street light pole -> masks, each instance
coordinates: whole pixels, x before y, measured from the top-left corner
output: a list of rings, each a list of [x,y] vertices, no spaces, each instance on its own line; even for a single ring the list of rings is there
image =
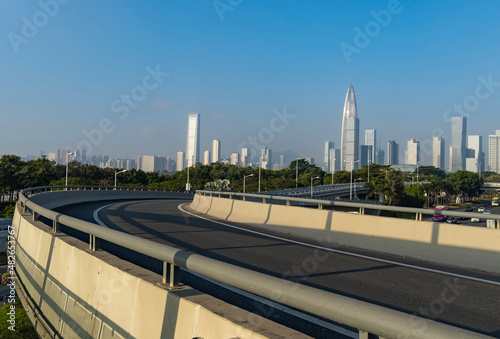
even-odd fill
[[[243,193],[245,193],[245,180],[248,176],[249,177],[253,176],[253,174],[249,174],[249,175],[244,176],[243,181]]]
[[[262,159],[263,159],[262,156],[259,159],[259,175],[258,188],[258,192],[262,191],[261,190],[261,175]]]
[[[417,183],[419,183],[419,160],[417,163]]]
[[[311,177],[311,199],[313,196],[313,180],[315,179],[319,179],[320,177],[318,176],[316,177]]]
[[[66,169],[65,182],[65,190],[67,190],[68,182],[68,170],[69,160],[69,156],[75,154],[72,152],[68,152],[70,153],[67,153]]]
[[[189,164],[188,162],[187,172],[187,176],[186,191],[190,191],[189,175]],[[191,158],[192,162],[191,164],[193,164],[194,160],[194,154]]]
[[[121,173],[126,172],[126,170],[118,171],[115,170],[114,190],[116,190],[117,186],[117,174]]]
[[[350,162],[351,164],[350,182],[350,200],[352,200],[352,189],[353,179],[352,177],[353,173],[353,169],[354,163],[359,162],[359,160],[354,161],[352,160],[344,160],[344,162]]]
[[[299,158],[297,158],[296,161],[296,190],[298,187],[298,162]]]

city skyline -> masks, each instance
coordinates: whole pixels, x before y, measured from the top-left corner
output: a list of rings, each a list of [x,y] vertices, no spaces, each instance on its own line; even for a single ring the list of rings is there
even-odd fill
[[[500,126],[494,126],[500,101],[500,67],[495,59],[499,49],[496,43],[496,14],[500,6],[497,2],[469,4],[446,1],[438,3],[401,1],[386,23],[380,21],[380,13],[388,13],[387,3],[320,3],[313,6],[280,2],[269,4],[244,2],[221,19],[210,3],[199,5],[166,1],[144,5],[126,2],[98,4],[95,14],[82,4],[73,2],[60,6],[58,13],[27,39],[23,34],[23,25],[44,9],[38,3],[22,4],[8,1],[1,12],[4,53],[0,57],[4,66],[0,108],[4,114],[4,139],[12,141],[0,146],[0,153],[24,156],[85,145],[89,155],[109,154],[119,158],[133,158],[144,153],[175,157],[178,150],[185,150],[185,115],[193,111],[204,116],[200,150],[211,149],[210,142],[216,138],[222,141],[221,155],[228,156],[240,148],[235,146],[253,140],[277,153],[291,151],[300,156],[322,159],[324,139],[341,144],[341,123],[338,117],[342,109],[345,87],[351,82],[356,84],[357,103],[362,111],[361,130],[375,129],[380,146],[392,139],[403,146],[410,137],[421,141],[423,164],[432,164],[432,137],[451,141],[451,115],[466,115],[469,134],[480,135],[484,141]],[[366,27],[379,27],[377,32],[366,32]],[[462,50],[459,54],[450,55],[449,50]]]

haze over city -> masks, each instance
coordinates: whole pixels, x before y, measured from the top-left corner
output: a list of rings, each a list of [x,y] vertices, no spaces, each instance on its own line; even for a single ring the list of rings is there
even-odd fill
[[[278,114],[289,114],[290,122],[276,129],[263,145],[277,153],[291,151],[300,156],[322,159],[326,139],[340,145],[343,106],[350,82],[355,87],[361,134],[366,129],[376,129],[380,148],[385,150],[388,139],[399,142],[402,162],[406,142],[413,138],[430,145],[433,136],[445,137],[446,147],[451,143],[451,115],[467,115],[467,134],[480,134],[487,149],[487,136],[499,128],[500,76],[497,15],[500,9],[499,2],[415,1],[337,2],[235,1],[230,5],[224,1],[190,2],[157,1],[142,3],[112,1],[21,3],[10,0],[4,2],[0,13],[2,33],[0,60],[2,64],[0,104],[3,120],[1,154],[28,155],[75,147],[85,141],[92,148],[90,153],[132,158],[145,154],[175,157],[176,151],[186,151],[187,115],[194,112],[200,114],[201,150],[210,149],[213,138],[222,140],[222,157],[239,151],[238,146],[262,134]],[[423,157],[424,164],[431,164],[431,157]]]

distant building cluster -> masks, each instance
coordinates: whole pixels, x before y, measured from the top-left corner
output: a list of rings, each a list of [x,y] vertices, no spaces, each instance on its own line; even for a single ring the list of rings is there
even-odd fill
[[[354,89],[351,83],[348,89],[343,110],[340,148],[332,141],[325,141],[323,159],[325,172],[334,173],[341,170],[350,171],[374,164],[388,165],[404,170],[411,170],[422,165],[421,153],[423,148],[434,167],[453,172],[461,170],[483,173],[486,168],[486,159],[483,150],[483,141],[481,135],[467,135],[467,118],[463,116],[452,116],[451,121],[451,144],[446,148],[444,137],[433,137],[431,144],[426,140],[422,146],[420,141],[414,138],[408,139],[404,153],[404,161],[400,163],[400,146],[394,139],[387,142],[387,152],[380,148],[376,129],[365,129],[364,134],[364,144],[360,145],[360,122]],[[232,150],[227,156],[222,156],[220,139],[213,139],[210,147],[202,152],[200,134],[200,114],[191,112],[188,116],[187,140],[186,149],[179,151],[174,159],[168,156],[146,155],[139,156],[135,159],[117,159],[99,155],[86,156],[86,150],[58,150],[47,155],[42,152],[48,159],[64,165],[69,161],[75,161],[104,168],[135,169],[147,172],[169,173],[182,170],[198,163],[205,165],[213,163],[231,164],[236,166],[278,170],[285,169],[288,165],[284,154],[279,154],[274,160],[272,150],[264,146],[259,151],[246,147]],[[496,130],[495,134],[488,136],[488,170],[500,173],[500,130]],[[448,161],[449,167],[445,169],[446,149],[448,149]],[[305,158],[309,163],[314,164],[314,158]],[[28,155],[28,160],[37,157]]]

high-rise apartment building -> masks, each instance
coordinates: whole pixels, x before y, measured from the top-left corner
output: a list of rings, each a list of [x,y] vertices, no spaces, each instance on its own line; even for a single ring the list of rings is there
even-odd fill
[[[444,171],[445,167],[445,141],[443,138],[439,137],[434,137],[433,140],[433,146],[432,165],[437,168],[443,169]]]
[[[341,165],[343,169],[349,171],[352,169],[357,169],[359,160],[359,120],[357,116],[357,108],[354,90],[351,83],[346,95],[343,114],[341,140]]]
[[[191,113],[188,117],[188,126],[186,158],[187,162],[187,166],[190,167],[199,162],[200,160],[200,115],[197,113]]]
[[[205,150],[204,152],[203,159],[203,165],[210,165],[210,152],[209,150]]]
[[[390,140],[389,142],[388,140],[387,151],[388,156],[387,163],[389,165],[395,165],[399,164],[399,144],[392,140]]]
[[[374,129],[367,129],[369,130],[365,130],[365,145],[371,145],[372,147],[371,163],[376,162],[376,138],[376,130]]]
[[[415,139],[410,139],[407,143],[407,149],[405,152],[405,163],[408,164],[414,165],[418,165],[420,161],[420,142]]]
[[[248,148],[242,148],[241,151],[241,165],[242,167],[246,167],[248,166],[250,162],[250,158],[251,154],[250,153],[250,149]]]
[[[496,133],[493,135],[489,135],[488,140],[488,155],[489,155],[488,159],[489,171],[500,173],[500,130],[496,130]]]
[[[467,118],[463,116],[454,116],[451,118],[452,126],[452,144],[451,142],[453,148],[452,157],[451,171],[454,172],[460,170],[465,170],[466,164],[466,154],[467,150],[466,143],[466,132]]]
[[[166,157],[145,155],[145,156],[138,157],[138,169],[147,172],[155,172],[159,173],[163,172],[166,168]],[[108,159],[107,166],[112,168],[115,167],[117,163],[115,159]]]
[[[231,154],[230,163],[232,165],[239,166],[239,153],[235,152]]]
[[[471,172],[480,173],[484,172],[484,155],[482,141],[482,136],[478,135],[469,135],[467,138],[467,149],[466,166],[466,170]]]
[[[271,169],[272,163],[272,150],[267,148],[268,147],[263,147],[261,150],[261,168],[266,169]]]
[[[182,171],[185,167],[185,153],[182,151],[181,151],[177,152],[176,170],[178,171]]]
[[[216,139],[214,139],[212,143],[212,163],[215,163],[220,162],[220,156],[221,144],[220,140]]]

